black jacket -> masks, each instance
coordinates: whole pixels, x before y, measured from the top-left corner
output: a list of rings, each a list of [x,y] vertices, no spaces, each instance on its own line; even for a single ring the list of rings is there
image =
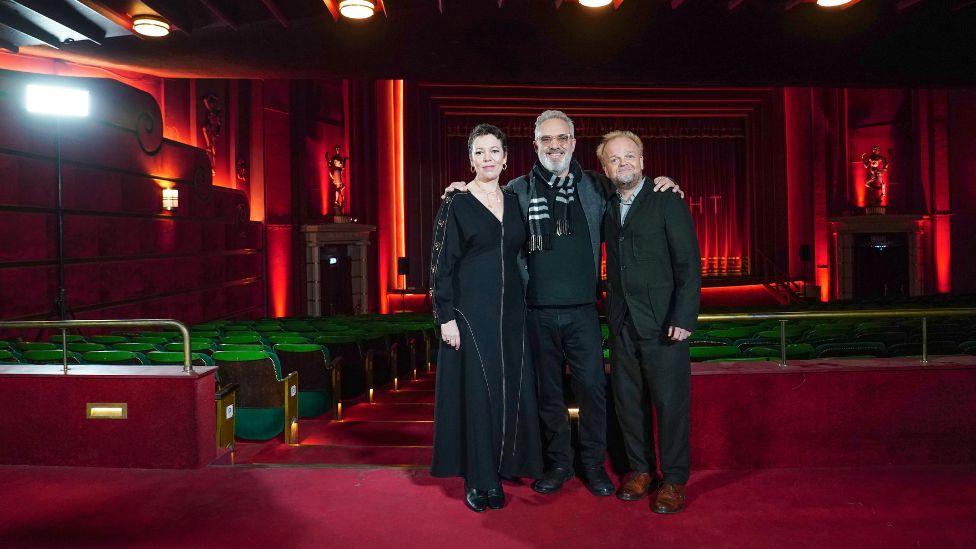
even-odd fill
[[[602,222],[607,252],[607,274],[609,289],[609,323],[613,329],[619,331],[624,318],[624,312],[629,309],[634,325],[641,337],[655,337],[671,325],[693,331],[697,320],[701,285],[701,258],[694,225],[688,206],[680,196],[671,192],[656,193],[651,190],[652,182],[645,178],[644,186],[628,212],[625,223],[620,225],[620,199],[615,192],[610,199]]]

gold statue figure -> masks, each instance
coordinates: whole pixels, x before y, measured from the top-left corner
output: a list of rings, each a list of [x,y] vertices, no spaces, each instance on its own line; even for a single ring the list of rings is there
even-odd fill
[[[861,159],[864,166],[867,171],[867,178],[865,184],[867,188],[865,207],[866,213],[884,213],[885,209],[883,205],[886,196],[887,186],[885,179],[886,172],[888,171],[889,165],[887,158],[880,153],[880,146],[875,145],[870,154],[866,153],[862,154]]]

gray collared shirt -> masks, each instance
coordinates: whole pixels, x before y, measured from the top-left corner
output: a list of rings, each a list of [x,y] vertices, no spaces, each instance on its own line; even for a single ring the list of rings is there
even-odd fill
[[[625,221],[628,213],[636,198],[644,185],[646,179],[642,178],[640,182],[636,187],[628,200],[625,201],[623,197],[618,194],[620,197],[620,220],[621,226]]]

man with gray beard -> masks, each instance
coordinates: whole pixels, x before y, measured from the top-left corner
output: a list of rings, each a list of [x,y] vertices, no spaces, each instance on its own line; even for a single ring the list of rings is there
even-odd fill
[[[607,246],[607,269],[612,382],[615,408],[622,431],[630,469],[617,495],[621,499],[632,502],[643,498],[656,484],[656,463],[651,431],[652,405],[656,413],[663,480],[651,507],[656,513],[676,513],[684,508],[686,484],[689,478],[690,384],[690,357],[688,339],[697,320],[701,285],[701,260],[694,224],[687,203],[670,193],[649,193],[646,188],[649,181],[643,176],[643,146],[639,137],[628,131],[616,131],[605,135],[596,152],[617,192],[610,200],[602,223]]]

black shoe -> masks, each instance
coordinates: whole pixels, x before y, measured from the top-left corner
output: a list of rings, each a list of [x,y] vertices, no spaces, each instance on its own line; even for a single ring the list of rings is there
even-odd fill
[[[496,487],[485,491],[488,507],[492,509],[502,509],[505,504],[505,495],[503,489],[500,487]]]
[[[465,495],[465,503],[467,507],[476,512],[482,512],[486,511],[488,503],[488,499],[486,496],[486,491],[472,488],[466,488]]]
[[[600,496],[607,496],[612,495],[615,491],[614,486],[603,466],[592,468],[584,468],[583,473],[584,482],[588,489],[593,495]]]
[[[561,467],[554,467],[545,473],[544,477],[535,481],[532,485],[533,490],[539,493],[546,494],[553,493],[561,489],[564,483],[573,477],[573,471],[569,469]]]

